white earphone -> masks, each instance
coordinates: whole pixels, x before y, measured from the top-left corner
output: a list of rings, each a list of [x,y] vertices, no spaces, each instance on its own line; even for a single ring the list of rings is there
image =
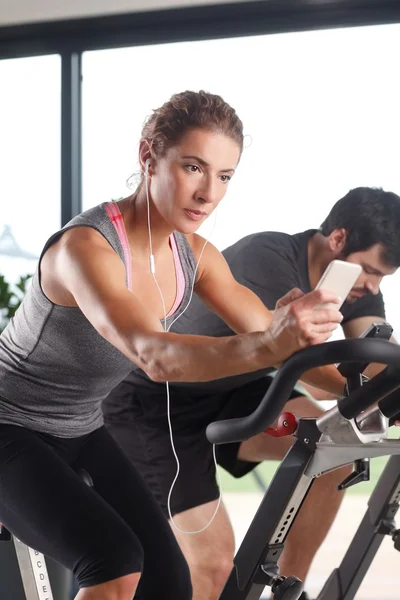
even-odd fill
[[[206,240],[200,253],[194,272],[192,286],[187,304],[179,316],[174,319],[167,328],[167,315],[165,303],[163,295],[155,274],[156,272],[155,261],[153,253],[151,229],[150,216],[149,183],[149,169],[151,162],[150,158],[146,160],[144,173],[145,177],[145,183],[147,207],[149,243],[149,266],[156,286],[160,295],[162,303],[164,315],[164,330],[168,332],[173,324],[187,309],[191,301],[193,295],[197,272],[202,255],[215,227],[216,222],[214,219],[214,225],[210,234]],[[177,464],[177,469],[176,474],[169,491],[167,502],[168,511],[171,523],[180,533],[192,535],[200,533],[209,527],[213,521],[219,509],[222,498],[221,491],[215,510],[208,523],[200,529],[193,531],[186,531],[178,527],[174,520],[171,510],[171,496],[180,472],[180,465],[174,444],[172,427],[170,409],[170,403],[169,382],[166,382],[167,404],[167,417],[171,443],[172,450]],[[221,489],[221,484],[217,468],[215,445],[213,445],[213,455],[218,485]]]
[[[149,260],[149,264],[150,270],[153,276],[155,276],[155,261],[153,253],[152,244],[151,230],[150,221],[150,211],[149,192],[148,173],[151,162],[150,158],[145,161],[145,179],[146,197],[147,205],[148,221],[149,241],[150,247]]]

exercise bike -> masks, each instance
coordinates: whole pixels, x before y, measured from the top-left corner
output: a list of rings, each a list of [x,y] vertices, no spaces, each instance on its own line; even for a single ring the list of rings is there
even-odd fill
[[[371,497],[367,513],[340,567],[334,570],[317,600],[352,600],[385,534],[392,535],[396,548],[400,550],[400,536],[393,522],[400,502],[400,440],[387,440],[388,421],[400,412],[400,346],[388,342],[392,329],[386,322],[372,325],[361,338],[330,342],[302,350],[291,356],[282,366],[257,409],[247,417],[210,423],[206,431],[209,441],[217,444],[243,441],[271,428],[271,424],[279,419],[273,435],[293,435],[296,440],[279,467],[236,554],[232,571],[220,596],[220,600],[259,600],[266,586],[270,587],[275,600],[298,600],[303,590],[303,583],[295,576],[284,577],[280,575],[278,563],[289,531],[316,477],[347,464],[355,463],[354,472],[340,485],[341,490],[368,478],[370,458],[387,455],[391,457]],[[339,369],[347,379],[347,393],[336,406],[317,419],[298,419],[290,413],[280,414],[294,386],[304,372],[316,367],[339,363]],[[380,363],[388,366],[375,377],[367,381],[361,374],[369,363]]]

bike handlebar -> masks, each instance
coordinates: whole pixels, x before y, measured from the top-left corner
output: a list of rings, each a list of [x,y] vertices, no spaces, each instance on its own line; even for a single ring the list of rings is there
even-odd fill
[[[256,410],[246,417],[217,421],[209,424],[206,431],[207,438],[212,443],[217,444],[239,442],[250,438],[264,431],[271,425],[280,414],[296,383],[304,372],[314,368],[344,362],[357,362],[387,364],[393,381],[394,373],[400,386],[400,346],[384,340],[363,338],[359,338],[351,340],[340,340],[316,345],[299,351],[288,358],[279,370],[273,381]],[[377,398],[370,394],[364,408],[373,404]],[[347,399],[347,406],[351,408],[351,395]]]

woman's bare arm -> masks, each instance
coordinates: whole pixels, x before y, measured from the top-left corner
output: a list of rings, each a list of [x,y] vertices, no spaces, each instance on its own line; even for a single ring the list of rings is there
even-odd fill
[[[332,301],[333,297],[325,292],[318,292],[299,299],[276,311],[267,331],[255,331],[231,337],[218,338],[167,333],[163,331],[160,321],[136,296],[127,290],[125,282],[125,269],[120,259],[100,234],[91,228],[74,228],[63,235],[58,245],[54,266],[57,273],[61,275],[65,288],[73,297],[83,313],[100,334],[143,370],[153,381],[206,381],[257,370],[280,362],[296,350],[327,337],[327,331],[338,318],[336,311],[315,311],[316,316],[310,319],[311,307],[323,302]]]

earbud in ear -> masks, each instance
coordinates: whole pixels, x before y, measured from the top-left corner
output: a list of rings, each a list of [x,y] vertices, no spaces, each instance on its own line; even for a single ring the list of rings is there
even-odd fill
[[[145,167],[145,174],[147,177],[149,169],[151,163],[151,159],[150,158],[146,160]]]

